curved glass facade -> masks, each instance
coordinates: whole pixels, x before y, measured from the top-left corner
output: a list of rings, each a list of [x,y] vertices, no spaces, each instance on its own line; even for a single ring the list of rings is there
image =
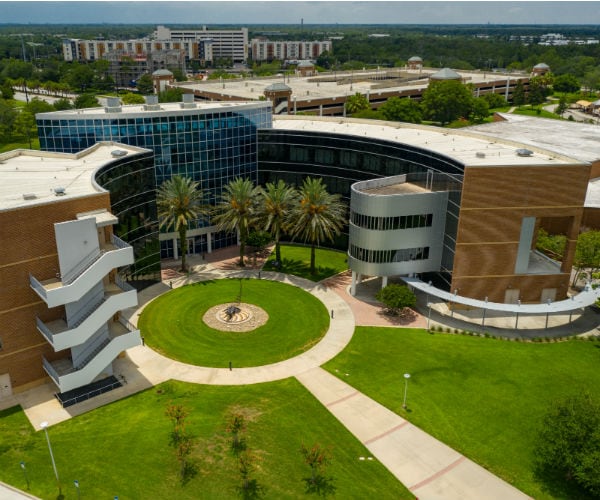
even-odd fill
[[[83,112],[73,111],[43,113],[36,115],[41,150],[76,153],[100,141],[113,141],[154,150],[154,170],[156,186],[177,174],[187,176],[200,183],[207,203],[213,205],[219,200],[224,186],[237,177],[246,177],[257,183],[257,130],[271,126],[271,104],[267,102],[226,105],[220,104],[211,107],[201,106],[183,109],[179,103],[162,104],[160,110],[146,110],[141,106],[126,106],[119,112],[105,112],[104,108],[88,109]],[[235,244],[236,237],[229,234],[215,233],[212,242],[212,249]],[[171,242],[162,241],[162,257],[175,257]],[[210,226],[210,219],[200,219],[189,225],[189,230]]]
[[[95,179],[98,184],[110,192],[112,214],[118,217],[118,224],[114,226],[114,233],[133,247],[135,261],[131,266],[121,271],[122,277],[139,289],[160,281],[161,277],[159,238],[156,203],[156,186],[154,174],[154,158],[151,152],[143,154],[127,157],[114,161],[102,167],[96,172]]]
[[[351,185],[359,181],[405,174],[407,182],[420,186],[432,191],[448,191],[448,208],[446,216],[441,272],[437,277],[431,277],[441,286],[449,287],[455,251],[464,167],[460,162],[435,152],[400,143],[385,141],[376,138],[317,132],[279,129],[259,130],[258,171],[258,182],[262,184],[282,179],[290,184],[299,186],[307,176],[322,177],[330,192],[341,194],[348,206],[350,201]],[[336,241],[334,247],[348,250],[347,230],[345,237]]]

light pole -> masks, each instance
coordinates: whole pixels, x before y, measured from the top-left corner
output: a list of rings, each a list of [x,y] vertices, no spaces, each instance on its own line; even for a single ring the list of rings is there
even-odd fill
[[[407,405],[406,406],[407,394],[408,381],[410,377],[410,374],[406,373],[404,374],[405,384],[404,397],[403,404],[403,408],[406,409]]]
[[[61,492],[61,487],[59,477],[56,466],[51,445],[49,437],[48,430],[47,432],[48,423],[49,422],[45,421],[40,424],[40,426],[45,432],[46,438],[51,459],[59,491],[60,494]]]
[[[79,482],[78,480],[74,480],[74,485],[77,491],[77,499],[79,500],[80,498]]]
[[[22,468],[25,478],[28,490],[30,489],[30,485],[28,477],[25,463],[22,460],[20,463],[20,467]]]

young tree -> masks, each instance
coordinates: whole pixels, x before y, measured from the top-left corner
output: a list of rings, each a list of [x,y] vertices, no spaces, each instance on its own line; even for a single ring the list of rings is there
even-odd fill
[[[568,109],[568,105],[566,97],[562,95],[559,100],[559,102],[554,112],[560,116],[562,116],[567,109]]]
[[[385,304],[390,314],[395,315],[402,315],[406,308],[414,307],[416,304],[416,296],[407,286],[398,284],[390,284],[380,290],[376,295],[376,299]]]
[[[520,107],[526,103],[526,97],[523,84],[521,81],[518,81],[512,94],[512,101],[515,106]]]
[[[422,115],[421,108],[418,102],[409,98],[405,98],[391,97],[378,109],[386,120],[407,122],[412,123],[421,123],[422,119]]]
[[[183,90],[179,88],[169,88],[159,93],[158,99],[160,103],[177,102],[181,102],[183,93]]]
[[[480,123],[484,121],[489,115],[489,106],[487,100],[481,98],[474,98],[473,103],[471,116],[474,122]]]
[[[149,95],[154,93],[154,86],[152,78],[150,74],[145,73],[139,77],[136,82],[137,89],[141,95]]]
[[[262,199],[258,209],[258,216],[260,225],[266,230],[270,232],[275,242],[276,261],[281,262],[280,240],[282,234],[287,230],[289,217],[292,209],[296,203],[298,195],[294,187],[288,185],[281,179],[276,183],[267,183],[264,190],[261,193]]]
[[[471,114],[473,99],[472,93],[470,89],[459,81],[453,80],[445,80],[443,81],[431,82],[428,87],[423,93],[421,101],[421,106],[426,117],[439,122],[443,126],[461,117],[467,117]]]
[[[332,453],[331,448],[324,448],[316,442],[312,447],[308,448],[303,443],[300,450],[306,464],[310,467],[311,475],[309,478],[305,478],[307,493],[316,493],[323,494],[332,493],[335,488],[331,484],[333,478],[326,476],[326,468],[331,463],[332,457]]]
[[[168,229],[172,227],[179,233],[181,256],[181,271],[186,273],[187,235],[187,229],[191,221],[209,213],[209,208],[203,204],[204,195],[197,182],[188,177],[177,175],[166,181],[159,187],[157,195],[157,202],[159,225]]]
[[[572,286],[575,286],[583,272],[589,271],[590,275],[596,272],[600,271],[600,231],[595,230],[591,230],[582,233],[578,236],[573,265],[576,270],[573,281]]]
[[[538,435],[536,453],[539,467],[543,470],[563,474],[567,479],[575,481],[595,497],[600,497],[600,401],[586,392],[560,400],[552,404],[543,421]]]
[[[291,215],[294,225],[291,231],[292,236],[298,236],[311,243],[311,256],[310,273],[315,274],[315,246],[326,240],[333,241],[334,237],[340,234],[345,220],[346,206],[341,200],[341,194],[329,194],[321,178],[315,178],[307,177],[299,191],[299,201],[292,210]]]
[[[218,231],[238,231],[240,243],[240,255],[239,264],[241,267],[245,266],[244,257],[246,244],[250,227],[255,223],[257,218],[258,198],[261,192],[260,188],[254,185],[250,179],[242,178],[238,178],[231,181],[226,185],[220,201],[215,208],[216,215],[213,219]]]
[[[243,436],[242,436],[246,429],[246,423],[244,415],[237,413],[233,413],[229,418],[227,427],[226,431],[232,435],[232,439],[231,448],[233,452],[237,454],[245,448],[245,444]]]
[[[195,468],[189,459],[194,447],[194,443],[193,436],[186,431],[187,418],[189,415],[189,411],[182,406],[173,404],[168,406],[165,413],[173,424],[173,429],[170,438],[170,444],[175,450],[176,457],[180,465],[180,478],[183,483],[188,477],[195,472]]]
[[[365,109],[369,109],[369,102],[365,96],[357,92],[353,95],[348,97],[345,104],[347,113],[352,114]]]

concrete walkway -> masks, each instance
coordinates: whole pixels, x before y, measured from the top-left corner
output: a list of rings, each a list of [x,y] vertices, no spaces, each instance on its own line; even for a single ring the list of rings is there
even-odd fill
[[[17,395],[16,399],[36,429],[41,421],[47,421],[52,425],[171,379],[192,383],[220,385],[241,385],[274,381],[294,376],[358,439],[364,444],[379,461],[420,499],[442,500],[501,500],[524,499],[528,497],[489,472],[319,367],[342,351],[350,341],[354,331],[355,319],[353,311],[341,292],[334,287],[279,273],[254,270],[240,270],[230,266],[203,261],[193,266],[193,272],[188,275],[172,274],[167,281],[149,287],[139,294],[140,306],[123,312],[125,316],[135,325],[144,307],[154,299],[170,289],[203,280],[226,278],[256,278],[274,280],[300,287],[320,299],[332,314],[329,329],[321,342],[299,356],[280,362],[260,367],[224,369],[193,366],[169,359],[142,345],[128,350],[126,356],[116,360],[113,364],[116,373],[124,383],[122,387],[66,409],[61,407],[53,396],[54,387],[50,384]],[[424,321],[421,316],[416,322]]]
[[[419,499],[436,500],[523,500],[529,497],[483,468],[421,430],[404,419],[321,368],[314,368],[296,377],[356,438],[360,440],[379,461]]]

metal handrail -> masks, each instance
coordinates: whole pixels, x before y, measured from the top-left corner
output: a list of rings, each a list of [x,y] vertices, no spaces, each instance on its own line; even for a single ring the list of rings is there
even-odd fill
[[[113,340],[111,338],[107,338],[102,342],[94,347],[92,351],[88,353],[84,359],[75,366],[73,366],[69,373],[81,370],[101,351]]]
[[[37,327],[40,332],[46,339],[49,343],[53,345],[54,341],[53,338],[53,334],[51,331],[40,318],[36,316],[36,321]]]
[[[130,321],[123,317],[121,315],[118,320],[121,324],[131,332],[137,331],[139,329],[134,325],[130,322]]]
[[[29,275],[30,279],[30,285],[38,294],[41,297],[45,300],[47,298],[47,294],[46,290],[40,281],[35,278],[32,274]]]
[[[72,283],[87,269],[102,256],[104,252],[98,249],[95,249],[83,259],[75,266],[64,276],[62,280],[63,286],[68,285]]]
[[[115,284],[124,291],[135,291],[136,289],[126,281],[124,279],[117,275],[115,278]]]
[[[46,371],[51,378],[53,379],[56,384],[60,387],[59,378],[60,378],[57,371],[54,368],[50,363],[45,357],[42,357],[43,362],[43,366]]]
[[[120,249],[127,248],[131,247],[131,245],[120,238],[113,234],[111,236],[111,241],[113,245]]]

